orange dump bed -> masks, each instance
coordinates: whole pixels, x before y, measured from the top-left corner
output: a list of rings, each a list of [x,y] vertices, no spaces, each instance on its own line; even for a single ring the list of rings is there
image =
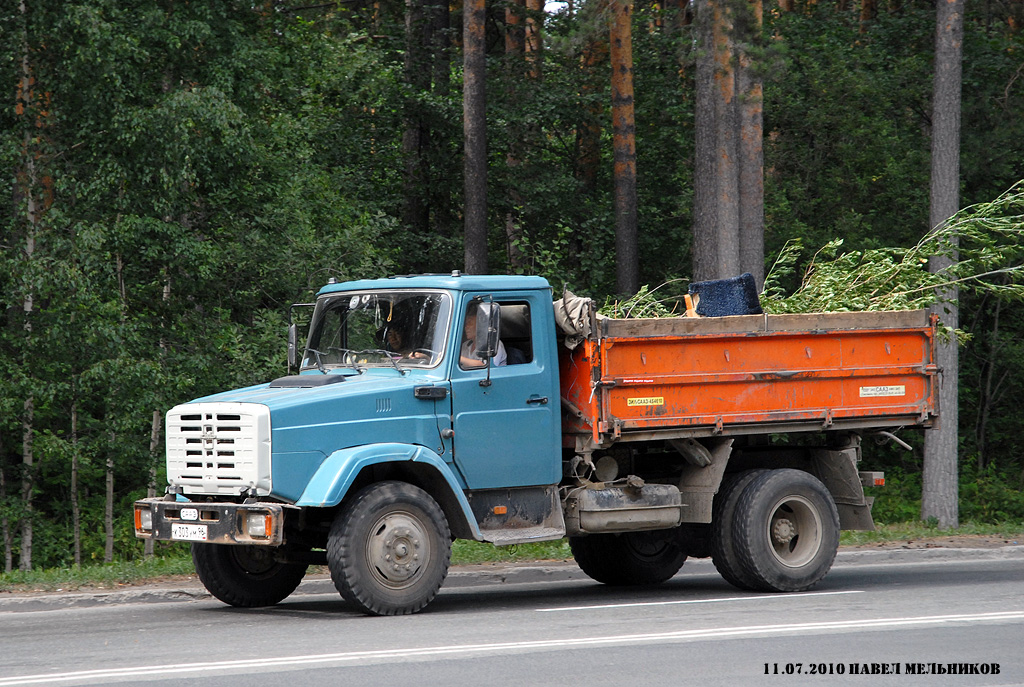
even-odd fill
[[[756,315],[716,318],[675,318],[598,321],[597,331],[574,350],[562,349],[560,365],[564,428],[566,435],[589,434],[599,446],[616,440],[669,438],[849,428],[880,428],[906,425],[929,426],[937,413],[937,371],[934,354],[935,324],[925,311],[794,315]]]

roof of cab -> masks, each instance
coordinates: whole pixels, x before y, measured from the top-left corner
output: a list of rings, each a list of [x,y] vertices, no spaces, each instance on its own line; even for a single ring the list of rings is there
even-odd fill
[[[426,288],[471,291],[502,291],[532,289],[551,289],[548,280],[538,276],[508,275],[464,275],[457,271],[447,274],[398,276],[376,279],[369,279],[335,283],[329,283],[320,289],[318,295],[336,292],[401,288],[420,289]]]

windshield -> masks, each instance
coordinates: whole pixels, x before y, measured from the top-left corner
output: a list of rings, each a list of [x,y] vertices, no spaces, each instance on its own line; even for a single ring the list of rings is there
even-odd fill
[[[443,353],[451,310],[451,297],[445,292],[389,291],[374,292],[348,292],[321,298],[316,306],[307,349],[303,358],[301,369],[324,369],[332,367],[352,367],[359,369],[371,366],[395,367],[401,369],[408,367],[433,367],[439,364]]]

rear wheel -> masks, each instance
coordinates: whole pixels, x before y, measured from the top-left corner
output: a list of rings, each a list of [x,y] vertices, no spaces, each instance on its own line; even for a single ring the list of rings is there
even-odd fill
[[[266,546],[226,545],[192,543],[191,551],[197,575],[210,593],[222,602],[239,607],[256,607],[274,605],[286,598],[297,588],[305,574],[307,566],[303,564],[277,562],[275,548]]]
[[[732,531],[736,556],[743,576],[759,590],[787,592],[808,590],[827,574],[835,558],[839,540],[839,517],[834,501],[825,486],[809,473],[792,469],[769,470],[759,475],[746,486],[737,502]]]
[[[755,581],[742,570],[737,556],[732,532],[737,504],[745,488],[765,470],[749,470],[734,475],[727,479],[714,499],[711,529],[711,554],[714,565],[723,578],[732,585],[743,590],[752,590],[757,588]]]
[[[676,529],[630,532],[619,534],[597,534],[569,538],[569,544],[578,565],[592,579],[605,584],[618,586],[659,584],[671,578],[679,571],[687,556],[682,546]]]
[[[449,526],[443,512],[431,496],[421,489],[409,483],[390,481],[373,484],[363,490],[338,513],[330,531],[327,550],[328,565],[336,587],[343,597],[370,615],[398,615],[414,613],[422,609],[435,597],[447,574],[450,559],[451,541]]]

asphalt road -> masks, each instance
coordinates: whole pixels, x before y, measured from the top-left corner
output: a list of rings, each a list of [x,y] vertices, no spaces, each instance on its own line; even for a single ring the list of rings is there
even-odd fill
[[[460,568],[426,612],[405,618],[363,617],[331,591],[328,580],[311,579],[292,597],[272,609],[244,610],[228,608],[191,587],[135,590],[116,594],[9,597],[0,599],[0,686],[40,684],[252,685],[256,684],[501,686],[508,685],[831,685],[1024,685],[1024,546],[997,549],[843,552],[829,576],[811,592],[785,595],[742,593],[725,584],[707,560],[688,561],[679,576],[657,588],[621,590],[593,584],[571,565]]]

